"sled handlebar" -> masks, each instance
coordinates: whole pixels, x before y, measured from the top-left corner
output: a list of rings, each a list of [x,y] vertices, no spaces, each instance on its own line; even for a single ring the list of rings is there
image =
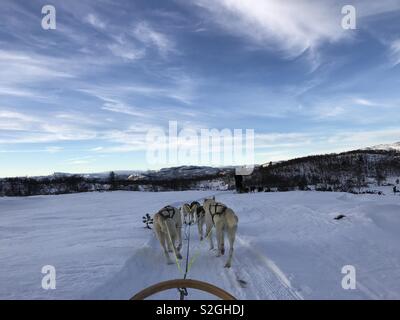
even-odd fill
[[[177,279],[173,280],[170,280],[158,283],[142,290],[133,296],[130,300],[143,300],[150,296],[163,291],[176,288],[178,289],[183,288],[190,288],[195,289],[206,292],[218,297],[223,300],[236,300],[236,298],[224,290],[220,288],[206,282],[196,280],[188,279]]]

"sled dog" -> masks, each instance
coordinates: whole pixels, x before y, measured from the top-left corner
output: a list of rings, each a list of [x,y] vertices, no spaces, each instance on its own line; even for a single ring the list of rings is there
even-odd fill
[[[170,257],[169,252],[174,252],[177,259],[182,259],[180,252],[182,245],[182,218],[179,209],[171,206],[166,206],[154,214],[153,219],[154,229],[158,239],[164,252],[165,256],[167,260],[167,264],[172,264],[173,262]]]
[[[195,201],[191,203],[191,207],[193,211],[195,217],[195,221],[197,222],[198,231],[200,239],[200,241],[202,241],[204,237],[203,235],[203,231],[205,223],[205,211],[203,207],[199,202]]]
[[[184,223],[187,224],[191,225],[192,224],[195,222],[195,217],[194,212],[192,208],[191,204],[185,203],[181,208],[181,210],[183,218]]]
[[[233,247],[236,235],[237,228],[238,224],[238,218],[232,209],[221,203],[215,201],[215,196],[211,199],[205,199],[203,206],[205,212],[206,234],[209,238],[210,242],[210,249],[214,249],[214,245],[212,237],[212,229],[214,225],[216,230],[217,244],[217,257],[224,255],[225,251],[224,243],[225,233],[227,233],[230,247],[229,250],[228,258],[226,262],[225,267],[229,268],[231,266],[233,253],[234,248]]]

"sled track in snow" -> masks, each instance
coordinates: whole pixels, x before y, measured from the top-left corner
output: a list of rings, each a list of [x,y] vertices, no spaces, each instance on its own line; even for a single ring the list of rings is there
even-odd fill
[[[235,251],[231,269],[223,268],[227,256],[216,257],[216,250],[210,251],[208,241],[200,242],[198,236],[197,227],[192,224],[190,247],[191,259],[196,253],[197,257],[188,274],[188,278],[209,282],[231,293],[238,299],[256,299],[281,300],[304,299],[301,295],[293,288],[284,273],[267,257],[263,251],[255,247],[250,243],[238,232],[235,243]],[[93,294],[89,294],[86,298],[127,299],[144,288],[159,282],[184,277],[175,265],[167,265],[159,243],[154,233],[150,231],[148,239],[141,248],[136,249],[120,271],[113,277],[97,288]],[[171,299],[178,299],[177,291],[172,290],[154,298]],[[190,290],[187,299],[193,299],[212,298],[199,294],[198,290]],[[183,240],[182,252],[186,252],[187,241]],[[184,270],[185,260],[180,261],[182,270]],[[175,202],[173,206],[181,206],[182,202]],[[104,292],[100,297],[96,292]],[[214,228],[213,233],[215,243],[215,229]],[[227,250],[229,245],[225,244]],[[146,273],[141,270],[148,270]]]
[[[208,250],[208,244],[203,243],[199,250],[199,255],[188,274],[188,278],[206,281],[224,289],[231,293],[238,299],[263,299],[274,300],[281,299],[285,300],[302,299],[301,295],[292,287],[286,277],[273,262],[261,252],[251,246],[239,236],[237,236],[233,265],[230,269],[224,268],[225,256],[217,258],[214,251]],[[158,282],[183,277],[176,265],[167,265],[157,239],[151,234],[150,239],[128,259],[123,267],[116,275],[100,286],[92,293],[84,298],[117,299],[126,299],[142,289]],[[178,299],[178,294],[174,291],[170,291],[158,298]],[[188,299],[203,298],[194,290],[190,290]],[[193,240],[193,246],[198,248],[200,244],[197,238]],[[145,273],[140,271],[147,268]],[[98,292],[102,293],[99,297]],[[184,263],[182,259],[181,266]],[[186,244],[183,248],[185,251]]]
[[[238,298],[247,299],[289,300],[304,299],[291,285],[290,282],[281,270],[262,252],[253,247],[239,235],[236,238],[236,243],[234,259],[232,269],[225,273],[226,277],[231,283],[235,283],[238,294]]]
[[[289,281],[276,265],[261,252],[251,246],[239,236],[237,236],[233,265],[230,269],[224,268],[225,256],[219,258],[215,257],[216,252],[208,250],[208,243],[200,243],[195,233],[192,245],[197,249],[199,254],[187,277],[191,279],[206,281],[226,290],[239,299],[262,299],[275,300],[280,299],[287,300],[303,298],[296,290],[292,288]],[[147,286],[163,281],[183,277],[176,265],[167,265],[158,242],[153,234],[144,248],[136,250],[134,254],[115,278],[110,280],[108,287],[112,285],[122,286],[115,291],[124,292],[127,296],[133,294]],[[161,298],[178,299],[176,291],[159,297]],[[200,298],[196,291],[190,290],[188,299]],[[139,274],[139,270],[143,270],[146,265],[149,272]],[[182,259],[181,263],[182,269],[185,263]],[[108,298],[115,298],[112,293]],[[185,242],[182,251],[187,247]]]
[[[311,192],[239,194],[211,192],[155,193],[114,191],[107,193],[88,193],[20,198],[0,199],[2,234],[0,253],[3,272],[0,272],[0,297],[7,299],[128,299],[144,288],[160,282],[184,277],[175,265],[167,265],[162,251],[153,231],[144,228],[141,217],[148,212],[153,213],[164,205],[208,197],[218,193],[217,200],[233,208],[239,217],[239,225],[232,269],[223,269],[227,256],[216,258],[206,242],[200,243],[195,225],[191,228],[190,255],[199,254],[188,274],[189,278],[211,283],[229,292],[239,299],[315,299],[398,299],[400,290],[400,243],[399,197]],[[37,284],[38,269],[47,263],[57,267],[57,290],[43,291]],[[342,266],[355,265],[357,272],[357,289],[349,291],[341,288]],[[190,288],[188,299],[216,299],[212,296]],[[150,299],[180,299],[177,290],[169,290]],[[333,219],[340,213],[347,217],[339,221]],[[184,241],[183,254],[187,247]],[[43,243],[47,249],[43,252]]]
[[[232,267],[229,269],[223,268],[223,263],[226,258],[224,256],[219,258],[215,257],[215,252],[202,252],[198,259],[204,259],[204,254],[207,254],[207,260],[211,257],[210,264],[215,264],[221,279],[219,282],[221,287],[226,288],[230,287],[235,296],[240,299],[283,299],[281,300],[303,299],[300,293],[293,288],[285,275],[272,260],[269,259],[264,253],[248,243],[237,233],[234,249],[235,250]],[[208,247],[208,241],[202,245]],[[215,229],[213,229],[214,241],[215,239]],[[197,241],[193,246],[199,246]],[[221,195],[218,193],[213,195],[216,196]],[[197,235],[197,229],[194,233]],[[213,257],[216,261],[212,261]]]

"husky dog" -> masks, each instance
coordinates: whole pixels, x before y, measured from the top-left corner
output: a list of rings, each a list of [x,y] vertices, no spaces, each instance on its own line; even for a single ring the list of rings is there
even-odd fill
[[[167,260],[167,264],[172,264],[174,263],[169,256],[169,252],[174,252],[177,259],[183,259],[179,251],[181,250],[182,246],[182,236],[181,232],[182,226],[182,219],[180,214],[179,209],[171,206],[166,206],[154,214],[153,220],[154,228],[155,232],[163,250]],[[178,245],[175,244],[178,240]]]
[[[206,233],[210,240],[210,249],[214,249],[214,245],[212,237],[212,227],[215,226],[216,230],[217,244],[218,248],[217,258],[225,253],[224,240],[225,234],[225,230],[227,233],[230,247],[229,252],[228,259],[225,265],[227,268],[231,267],[232,258],[233,254],[233,247],[236,235],[237,228],[238,224],[238,218],[232,209],[229,208],[223,204],[215,201],[215,196],[211,199],[205,199],[204,202],[203,207],[205,211]]]
[[[195,201],[190,204],[191,208],[194,213],[195,219],[197,223],[199,236],[200,236],[200,241],[204,240],[203,239],[203,227],[205,223],[205,211],[203,207],[204,206],[201,206],[199,202]]]
[[[191,204],[186,203],[181,207],[181,211],[183,216],[184,223],[190,225],[195,222],[195,217],[193,209]]]

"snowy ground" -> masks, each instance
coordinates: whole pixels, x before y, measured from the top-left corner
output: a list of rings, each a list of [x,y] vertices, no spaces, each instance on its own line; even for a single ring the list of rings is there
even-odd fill
[[[192,228],[191,252],[198,255],[189,273],[189,278],[207,281],[223,288],[241,299],[400,299],[400,196],[356,195],[337,193],[304,192],[235,194],[226,192],[217,194],[217,199],[233,208],[239,216],[239,227],[232,269],[223,269],[225,258],[215,258],[215,253],[208,250],[208,243],[199,243],[196,228]],[[210,196],[213,192],[190,191],[161,193],[127,192],[86,193],[55,196],[41,196],[22,198],[0,198],[0,299],[127,299],[140,290],[159,281],[182,277],[176,265],[167,265],[158,243],[152,231],[143,228],[141,217],[147,212],[152,213],[167,204],[177,204]],[[54,265],[57,272],[57,289],[45,291],[41,287],[41,268],[45,265]],[[354,265],[356,269],[357,290],[344,290],[341,286],[342,275],[341,270],[344,265]],[[174,289],[154,297],[177,299],[178,295]],[[213,298],[192,289],[188,298]],[[348,216],[340,221],[332,219],[340,213]],[[184,242],[183,253],[187,249]]]

